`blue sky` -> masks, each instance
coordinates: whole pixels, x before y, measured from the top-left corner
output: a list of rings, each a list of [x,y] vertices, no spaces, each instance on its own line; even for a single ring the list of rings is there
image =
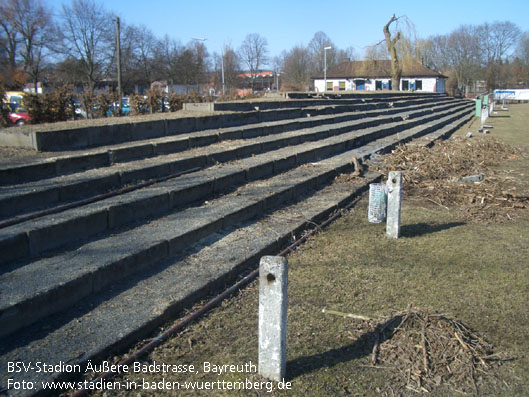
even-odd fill
[[[362,56],[366,47],[383,39],[382,28],[394,12],[397,16],[405,15],[413,22],[418,36],[425,38],[431,35],[448,33],[463,24],[477,25],[484,22],[503,21],[507,20],[516,24],[524,31],[529,31],[529,0],[506,0],[502,1],[482,0],[448,0],[440,1],[408,0],[378,1],[330,0],[269,0],[265,1],[213,0],[111,0],[103,3],[108,10],[117,14],[124,22],[149,27],[157,37],[169,36],[185,44],[195,37],[207,38],[206,45],[210,53],[219,51],[225,43],[237,49],[248,33],[257,33],[266,38],[268,42],[269,56],[274,57],[298,44],[306,45],[317,31],[324,31],[339,48],[354,47],[358,56]]]

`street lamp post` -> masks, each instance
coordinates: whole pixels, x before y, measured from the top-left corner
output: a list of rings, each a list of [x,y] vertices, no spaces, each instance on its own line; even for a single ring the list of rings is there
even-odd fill
[[[326,51],[333,48],[330,46],[326,46],[328,47],[324,47],[324,91],[327,91],[327,68],[326,55]]]

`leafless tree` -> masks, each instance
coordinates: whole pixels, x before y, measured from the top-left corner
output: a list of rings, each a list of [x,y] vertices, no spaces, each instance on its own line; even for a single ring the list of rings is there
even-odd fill
[[[248,69],[250,74],[252,91],[253,90],[255,78],[261,66],[265,64],[268,60],[267,55],[268,55],[267,42],[266,38],[263,37],[256,33],[248,34],[242,44],[239,50],[239,55],[242,62]]]
[[[138,26],[123,24],[122,25],[121,54],[124,92],[131,92],[135,84],[147,86],[154,81],[155,69],[154,61],[156,48],[158,41],[152,32],[144,26]]]
[[[386,60],[390,59],[390,57],[386,46],[378,45],[367,46],[365,49],[364,54],[364,59],[368,61],[385,60]]]
[[[43,7],[39,0],[11,0],[12,3],[16,4],[16,28],[20,32],[22,47],[20,52],[23,63],[24,70],[30,77],[33,83],[36,91],[40,75],[42,71],[42,63],[47,51],[51,49],[50,45],[53,41],[56,31],[49,12]]]
[[[152,67],[151,71],[153,80],[168,79],[170,82],[177,83],[178,77],[178,60],[180,55],[183,51],[183,46],[178,42],[166,35],[162,39],[157,41],[156,45],[153,51]]]
[[[222,67],[224,70],[224,80],[226,92],[228,92],[238,85],[239,78],[238,76],[241,72],[240,60],[238,55],[230,45],[224,45],[222,51],[222,55],[214,54],[214,63],[216,86],[220,89],[222,86]]]
[[[337,63],[340,63],[344,61],[353,61],[357,59],[358,57],[357,53],[354,47],[350,46],[344,49],[338,49],[336,52],[336,57]]]
[[[311,59],[311,73],[314,75],[323,75],[324,71],[325,57],[326,61],[327,69],[334,66],[338,63],[338,49],[329,37],[322,31],[317,31],[314,35],[308,45],[308,49]],[[323,49],[326,47],[333,47],[326,51]]]
[[[93,90],[96,83],[102,79],[108,72],[111,67],[114,57],[115,52],[114,27],[112,15],[105,10],[101,5],[92,0],[73,0],[70,5],[63,4],[63,14],[64,24],[62,29],[66,46],[66,50],[69,55],[81,61],[83,68],[86,81]]]
[[[206,73],[209,69],[209,54],[204,42],[194,40],[188,44],[188,48],[190,48],[193,53],[193,73],[195,82],[197,86],[205,80]]]
[[[54,43],[52,39],[54,31],[53,22],[49,13],[44,7],[39,0],[1,0],[0,5],[0,47],[6,55],[7,80],[12,80],[17,65],[35,84],[35,89],[42,70],[43,58]]]
[[[516,56],[527,66],[529,66],[529,31],[522,33],[516,51]]]
[[[517,43],[521,33],[519,27],[508,21],[503,22],[485,23],[477,27],[476,33],[477,33],[480,41],[479,45],[482,52],[482,57],[484,64],[488,64],[491,62],[498,62],[501,60],[505,60],[511,49],[514,49]]]
[[[387,48],[391,58],[391,66],[392,82],[392,86],[394,90],[399,90],[400,85],[400,81],[402,74],[402,69],[397,52],[397,43],[401,37],[401,32],[397,30],[396,34],[392,35],[389,29],[391,24],[398,21],[400,17],[398,18],[393,15],[383,28],[383,31]]]
[[[20,42],[20,35],[16,27],[15,18],[16,12],[13,6],[13,2],[6,0],[0,0],[0,46],[5,58],[4,64],[5,62],[3,77],[9,87],[14,85],[14,75],[17,65],[16,59],[18,46]]]
[[[516,25],[511,22],[506,21],[504,22],[485,23],[477,27],[476,32],[478,34],[481,60],[482,65],[484,69],[484,78],[487,83],[487,87],[491,90],[506,84],[505,75],[505,67],[503,67],[511,51],[515,46],[520,36],[520,30]]]
[[[282,68],[283,87],[287,90],[298,91],[303,91],[307,90],[310,84],[311,60],[311,56],[308,48],[298,45],[291,49],[284,57]]]
[[[454,71],[457,81],[458,90],[462,93],[466,92],[468,86],[475,80],[479,73],[480,67],[480,53],[479,42],[476,28],[472,26],[464,25],[452,32],[448,37],[446,43],[447,47],[446,52],[451,66]]]

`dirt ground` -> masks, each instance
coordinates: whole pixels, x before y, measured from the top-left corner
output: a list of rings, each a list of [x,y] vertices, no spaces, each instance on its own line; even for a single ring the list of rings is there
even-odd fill
[[[402,211],[401,239],[386,239],[384,224],[367,223],[367,198],[327,229],[317,234],[289,256],[289,289],[287,367],[285,383],[269,382],[256,374],[257,354],[257,306],[258,286],[255,282],[154,351],[137,365],[162,364],[186,366],[186,370],[177,373],[155,370],[128,374],[117,380],[142,387],[134,390],[106,391],[105,395],[193,395],[385,396],[432,395],[520,396],[529,394],[529,313],[526,306],[529,293],[529,210],[522,199],[500,217],[478,217],[485,207],[473,207],[475,217],[462,210],[458,201],[440,203],[418,192],[405,195]],[[488,135],[477,133],[477,122],[463,128],[456,134],[461,137],[472,131],[476,139],[493,139],[523,149],[519,154],[503,156],[497,164],[487,165],[486,178],[508,175],[510,185],[521,189],[529,183],[529,159],[523,152],[529,150],[529,105],[515,105],[486,121],[493,127]],[[323,309],[352,314],[353,318],[321,312]],[[181,388],[168,391],[169,386]]]

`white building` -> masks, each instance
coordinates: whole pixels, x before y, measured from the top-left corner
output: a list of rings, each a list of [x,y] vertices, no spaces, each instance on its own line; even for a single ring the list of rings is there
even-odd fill
[[[379,60],[377,61],[347,61],[328,69],[326,76],[326,88],[324,76],[318,76],[314,78],[315,91],[319,92],[328,91],[362,91],[391,90],[391,65],[389,60]],[[402,68],[403,70],[399,90],[404,91],[432,92],[445,93],[445,81],[447,77],[424,66],[417,62],[402,62]]]

